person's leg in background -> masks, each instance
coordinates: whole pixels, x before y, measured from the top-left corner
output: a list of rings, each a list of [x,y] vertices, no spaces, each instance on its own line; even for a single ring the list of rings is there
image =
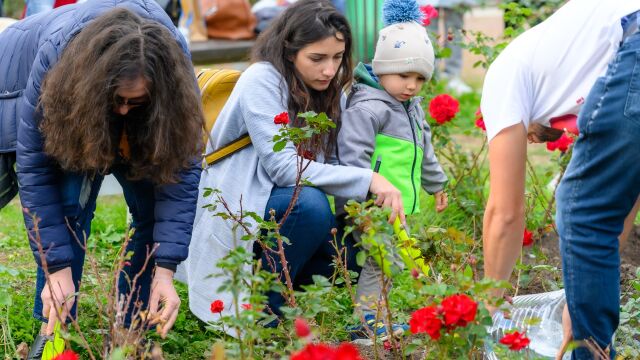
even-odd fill
[[[565,288],[574,339],[593,341],[603,349],[610,346],[613,334],[619,324],[620,292],[620,262],[618,237],[622,231],[625,218],[634,205],[640,192],[640,149],[637,142],[640,136],[640,34],[636,33],[626,39],[604,77],[597,81],[584,104],[578,120],[580,135],[575,145],[570,163],[558,189],[556,218],[560,240]],[[573,351],[573,359],[593,359],[591,354],[585,347]],[[611,358],[616,356],[612,348]]]
[[[332,238],[331,229],[336,228],[336,222],[325,193],[314,187],[303,187],[296,203],[280,231],[282,235],[289,239],[290,245],[285,244],[284,248],[291,278],[294,282],[294,285],[298,285],[298,277],[310,261],[323,246],[327,245]],[[293,187],[284,188],[274,187],[266,207],[264,218],[268,220],[270,216],[270,209],[275,210],[275,219],[279,222],[287,209],[293,194]],[[259,246],[255,246],[256,252],[261,258],[264,269],[271,271],[270,263],[275,263],[275,272],[281,274],[281,280],[285,282],[284,276],[281,272],[282,266],[278,257],[259,250]],[[269,300],[269,309],[278,315],[282,315],[279,308],[285,304],[285,298],[279,293],[270,291],[267,295]],[[330,266],[329,262],[321,268],[314,269],[315,273],[324,275]],[[277,249],[277,245],[274,245],[273,249]],[[310,271],[307,267],[306,272]]]
[[[132,256],[125,265],[119,277],[118,288],[118,295],[131,299],[123,324],[126,328],[131,324],[132,316],[147,308],[151,289],[152,276],[155,266],[154,258],[151,253],[154,247],[153,232],[155,221],[154,212],[155,206],[154,185],[148,180],[131,181],[126,178],[125,168],[115,168],[113,173],[123,189],[124,196],[132,218],[131,227],[134,231],[127,245],[126,252],[133,252]],[[132,282],[137,275],[135,287]]]
[[[446,40],[446,47],[451,48],[451,55],[444,60],[444,76],[449,80],[448,87],[460,94],[468,93],[472,90],[461,78],[463,60],[461,42],[463,41],[461,31],[464,26],[464,8],[461,6],[450,8],[440,8],[441,13],[440,15],[444,20],[444,24]]]

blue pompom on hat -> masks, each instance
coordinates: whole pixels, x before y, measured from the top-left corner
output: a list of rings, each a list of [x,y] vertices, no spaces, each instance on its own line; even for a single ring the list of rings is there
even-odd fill
[[[372,65],[375,75],[396,74],[410,72],[416,72],[422,74],[426,79],[430,79],[433,73],[435,58],[432,44],[422,23],[424,16],[415,0],[386,0],[383,6],[383,19],[386,26],[380,32]]]

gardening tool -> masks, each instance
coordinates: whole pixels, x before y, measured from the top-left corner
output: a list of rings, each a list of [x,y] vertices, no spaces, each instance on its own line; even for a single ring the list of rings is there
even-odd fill
[[[396,217],[393,226],[394,233],[399,241],[395,244],[401,259],[407,269],[416,269],[428,275],[430,268],[424,261],[420,249],[416,247],[418,241],[414,237],[410,237],[410,232],[407,226],[401,222],[399,217]],[[370,236],[367,237],[372,246],[372,251],[371,255],[378,264],[380,265],[386,276],[391,276],[391,265],[389,261],[382,261],[388,251],[376,242],[375,236]],[[381,158],[379,155],[375,163],[373,171],[378,173],[381,165]]]
[[[51,360],[63,353],[65,346],[64,340],[60,332],[60,322],[55,323],[53,335],[37,335],[32,345],[26,360]]]

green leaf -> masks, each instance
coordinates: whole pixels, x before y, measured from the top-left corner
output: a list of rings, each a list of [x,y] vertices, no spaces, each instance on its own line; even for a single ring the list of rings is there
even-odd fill
[[[465,278],[470,279],[474,278],[473,277],[473,271],[471,267],[467,264],[465,268],[464,273]]]
[[[286,145],[286,141],[279,141],[274,144],[273,149],[274,152],[278,152],[282,150],[283,150]]]
[[[358,265],[360,266],[364,266],[366,259],[367,255],[365,251],[359,251],[356,256],[356,260]]]

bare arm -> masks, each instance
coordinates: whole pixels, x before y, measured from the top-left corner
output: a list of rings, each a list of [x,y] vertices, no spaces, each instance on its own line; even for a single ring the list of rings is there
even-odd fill
[[[490,176],[490,193],[484,216],[483,229],[484,259],[485,277],[497,280],[508,280],[521,250],[525,219],[524,208],[526,149],[527,141],[525,127],[520,123],[509,127],[503,130],[490,141],[489,148]],[[502,295],[497,291],[496,296]]]

